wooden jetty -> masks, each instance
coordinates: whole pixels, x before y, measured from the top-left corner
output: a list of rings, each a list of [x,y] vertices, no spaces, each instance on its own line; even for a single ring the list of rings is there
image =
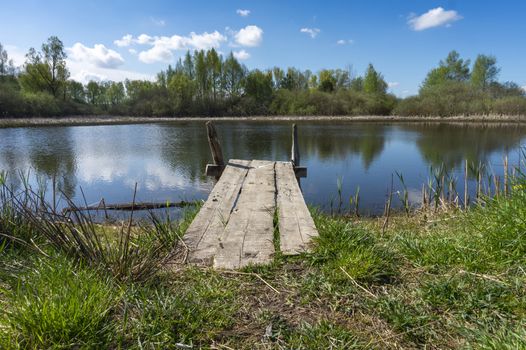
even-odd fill
[[[184,240],[189,249],[188,262],[211,266],[218,269],[237,269],[252,264],[262,264],[269,263],[278,249],[283,255],[294,255],[308,250],[312,237],[319,235],[303,198],[299,183],[299,177],[306,177],[306,169],[299,166],[299,157],[297,129],[293,124],[291,162],[260,160],[243,160],[231,159],[225,164],[215,128],[209,121],[207,125],[208,138],[214,163],[207,166],[206,171],[207,175],[216,177],[217,182],[207,200],[185,233]]]

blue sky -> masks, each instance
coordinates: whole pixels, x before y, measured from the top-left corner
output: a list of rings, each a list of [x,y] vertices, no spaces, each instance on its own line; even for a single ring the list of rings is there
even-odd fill
[[[391,91],[402,96],[416,93],[427,72],[453,49],[459,51],[462,57],[474,59],[478,53],[495,55],[501,68],[500,80],[516,82],[526,87],[526,0],[493,1],[488,0],[468,1],[387,0],[381,1],[275,1],[271,0],[247,1],[113,1],[19,0],[3,2],[0,12],[0,40],[16,63],[21,64],[29,47],[38,47],[51,35],[57,35],[64,42],[69,54],[68,63],[73,77],[79,80],[97,79],[152,78],[155,73],[173,63],[189,49],[216,47],[222,53],[235,52],[248,68],[294,67],[316,71],[325,68],[345,68],[350,66],[356,74],[362,74],[368,63],[373,63],[391,85]]]

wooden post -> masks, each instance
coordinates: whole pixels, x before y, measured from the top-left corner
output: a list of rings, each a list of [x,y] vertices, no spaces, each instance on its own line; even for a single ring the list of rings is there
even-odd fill
[[[293,166],[296,176],[296,177],[299,181],[299,178],[308,176],[307,175],[307,168],[305,167],[301,167],[300,164],[300,157],[298,139],[298,135],[297,128],[296,124],[292,124],[292,137],[291,158],[291,162]]]
[[[208,140],[213,159],[215,165],[224,166],[224,161],[221,147],[217,137],[217,133],[215,128],[212,122],[208,121],[206,124]]]
[[[298,137],[297,128],[296,124],[292,124],[292,138],[291,159],[291,163],[292,161],[294,167],[298,167],[300,164],[300,158],[298,141]]]

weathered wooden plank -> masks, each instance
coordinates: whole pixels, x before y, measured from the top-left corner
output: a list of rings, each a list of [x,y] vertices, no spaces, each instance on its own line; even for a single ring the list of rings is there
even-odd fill
[[[280,249],[283,254],[288,255],[294,255],[308,250],[312,238],[319,235],[309,211],[307,207],[295,176],[292,164],[288,162],[276,162],[275,169],[276,173],[277,201],[277,206],[279,223],[280,241]]]
[[[207,200],[187,230],[184,236],[184,241],[189,249],[189,262],[211,265],[213,257],[216,253],[225,227],[230,217],[231,213],[248,172],[251,162],[246,160],[230,160],[227,165],[221,177],[213,189]]]
[[[275,208],[275,162],[253,160],[244,183],[236,205],[225,228],[222,241],[214,259],[214,268],[233,269],[241,268],[250,264],[260,264],[270,262],[274,253],[273,238],[273,219]]]

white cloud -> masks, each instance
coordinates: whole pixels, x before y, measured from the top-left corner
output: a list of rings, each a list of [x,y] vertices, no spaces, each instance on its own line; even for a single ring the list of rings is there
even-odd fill
[[[142,44],[140,45],[152,43],[151,42],[155,39],[154,38],[146,34],[142,34],[135,38],[130,34],[126,34],[120,39],[115,40],[113,43],[119,47],[126,47],[130,46],[134,44]]]
[[[149,44],[153,42],[154,40],[154,38],[146,34],[142,34],[137,37],[138,38],[134,40],[132,40],[138,44],[144,45],[145,44]]]
[[[349,44],[349,45],[354,43],[355,42],[351,39],[347,40],[343,39],[341,39],[336,42],[337,45],[344,45]]]
[[[173,55],[172,50],[168,47],[160,44],[154,46],[150,49],[139,53],[139,60],[144,63],[148,64],[158,62],[171,62],[173,59]]]
[[[120,39],[115,40],[114,43],[116,45],[119,47],[126,47],[131,45],[133,41],[133,36],[130,34],[126,34]]]
[[[226,37],[222,34],[217,31],[212,32],[214,33],[208,33],[206,32],[202,34],[197,34],[193,32],[190,35],[190,40],[186,39],[186,44],[192,47],[197,49],[201,49],[218,48],[222,42],[226,41]]]
[[[245,60],[249,58],[250,58],[250,54],[247,51],[243,50],[238,50],[240,51],[234,51],[233,54],[234,57],[239,60]]]
[[[86,84],[91,80],[100,81],[112,80],[113,81],[123,81],[127,79],[138,80],[154,80],[154,76],[138,72],[121,69],[112,69],[97,67],[93,65],[67,59],[66,64],[71,73],[71,79]]]
[[[236,12],[239,16],[246,17],[251,13],[251,11],[246,9],[237,9]]]
[[[113,50],[107,48],[102,44],[95,44],[93,48],[88,47],[78,42],[71,47],[72,48],[67,48],[70,58],[76,61],[81,62],[88,62],[98,67],[103,68],[115,68],[123,64],[124,60],[120,54]]]
[[[313,39],[320,33],[320,29],[316,28],[301,28],[300,31],[302,33],[306,33],[310,35]]]
[[[448,26],[453,22],[462,19],[463,17],[459,15],[456,11],[452,10],[445,10],[441,7],[436,7],[438,8],[431,9],[425,13],[419,16],[411,15],[408,22],[412,30],[419,31],[425,30],[430,28],[447,25]]]
[[[139,60],[145,63],[164,62],[168,62],[172,61],[174,56],[173,51],[180,50],[199,49],[197,50],[205,49],[218,48],[227,38],[222,34],[217,31],[211,33],[205,32],[201,34],[197,34],[192,31],[189,36],[184,36],[174,35],[170,37],[165,36],[157,37],[159,36],[152,37],[145,34],[141,34],[135,39],[133,39],[134,42],[141,45],[152,45],[150,49],[143,51],[139,53]]]
[[[91,80],[102,81],[106,80],[119,81],[123,81],[127,79],[154,80],[155,76],[151,75],[129,70],[110,68],[106,68],[98,66],[87,60],[80,61],[74,60],[71,56],[66,59],[66,64],[71,74],[71,79],[84,83],[87,83]],[[15,65],[20,66],[24,64],[25,60],[25,54],[22,49],[11,45],[6,45],[5,48],[8,52],[9,57],[13,59]]]
[[[526,92],[526,85],[525,85],[521,87],[523,88],[522,89]]]
[[[389,88],[393,88],[399,86],[399,82],[388,82],[387,84]]]
[[[217,31],[210,33],[206,32],[199,34],[192,32],[187,36],[174,35],[172,36],[151,36],[143,33],[136,37],[128,34],[121,39],[113,41],[119,46],[142,45],[152,45],[150,49],[142,51],[138,54],[140,61],[145,63],[164,62],[169,62],[174,58],[173,51],[177,50],[204,49],[218,48],[228,38]],[[137,54],[135,48],[128,51],[133,54]]]
[[[81,70],[73,75],[71,78],[74,80],[82,83],[85,84],[91,81],[101,82],[102,81],[107,80],[107,77],[103,75],[91,72],[85,70]]]
[[[81,63],[76,61],[72,61],[68,59],[66,63],[71,73],[71,79],[85,84],[92,80],[97,81],[104,81],[108,80],[117,81],[123,81],[127,79],[138,80],[154,80],[154,76],[134,71],[119,69],[110,69],[97,67],[92,65]]]
[[[133,55],[137,55],[137,50],[136,50],[132,48],[128,50],[129,53]]]
[[[73,47],[67,49],[69,56],[66,61],[66,65],[70,71],[72,79],[83,83],[87,83],[91,80],[100,81],[110,80],[115,81],[123,81],[126,79],[152,80],[154,76],[137,72],[117,68],[124,63],[124,59],[115,51],[106,48],[103,44],[98,44],[91,48],[85,46],[80,43],[76,43]]]
[[[244,28],[240,29],[234,36],[236,43],[237,43],[243,46],[253,47],[258,46],[261,44],[263,37],[263,30],[255,25],[249,25]]]

